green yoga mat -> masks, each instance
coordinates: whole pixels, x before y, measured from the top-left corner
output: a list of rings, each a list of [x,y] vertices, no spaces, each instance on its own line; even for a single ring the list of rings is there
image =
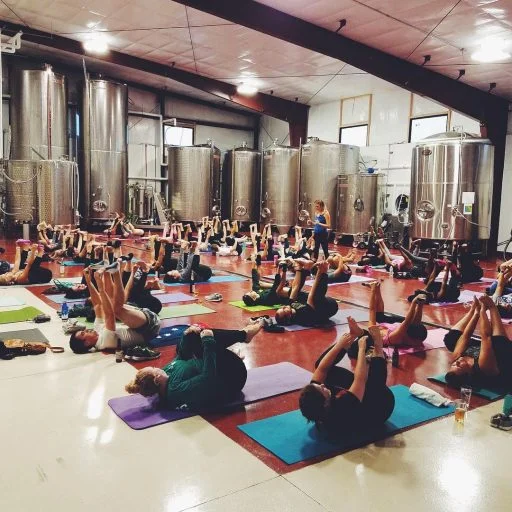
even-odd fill
[[[495,388],[478,388],[472,385],[472,392],[473,394],[487,399],[492,401],[503,397],[507,392],[506,390]],[[439,375],[428,377],[428,380],[448,385],[445,378],[445,374],[439,374]]]
[[[231,301],[233,302],[229,302],[229,304],[238,308],[251,312],[259,312],[271,310],[275,310],[281,307],[281,305],[266,306],[264,305],[248,306],[242,301]]]
[[[215,313],[216,311],[206,307],[199,304],[186,304],[182,305],[169,306],[164,307],[159,314],[160,319],[168,319],[188,316],[199,315],[204,314]]]
[[[17,310],[0,311],[0,324],[12,323],[25,321],[32,320],[36,316],[43,313],[38,309],[32,306],[28,306]]]

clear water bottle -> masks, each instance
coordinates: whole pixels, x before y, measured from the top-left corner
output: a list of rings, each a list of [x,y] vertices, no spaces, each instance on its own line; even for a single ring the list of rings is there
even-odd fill
[[[61,307],[61,318],[63,321],[68,320],[69,314],[69,308],[66,302],[64,302]]]
[[[62,259],[60,262],[60,274],[61,276],[65,274],[65,269],[64,262]]]
[[[391,265],[389,271],[390,278],[391,277],[395,276],[394,275],[394,269],[393,265]]]

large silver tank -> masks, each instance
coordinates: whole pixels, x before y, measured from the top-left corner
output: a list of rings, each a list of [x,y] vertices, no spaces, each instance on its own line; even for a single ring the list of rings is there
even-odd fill
[[[27,222],[35,224],[44,220],[52,224],[71,224],[75,222],[75,211],[77,207],[76,184],[78,176],[76,163],[68,161],[26,160],[9,160],[6,167],[6,205],[7,217],[9,221]]]
[[[199,221],[202,217],[220,214],[220,150],[211,144],[191,146],[172,146],[168,148],[169,205],[174,219],[178,221]]]
[[[52,72],[50,66],[46,69],[22,69],[14,66],[11,75],[11,124],[12,136],[10,157],[14,160],[60,159],[63,155],[68,155],[67,122],[67,96],[66,77]]]
[[[299,149],[275,144],[263,152],[261,187],[261,217],[263,222],[276,225],[280,231],[286,232],[297,222],[297,211],[299,176]]]
[[[337,231],[341,234],[354,234],[368,231],[369,225],[373,216],[378,223],[383,212],[383,199],[382,188],[384,184],[384,175],[363,173],[343,175],[338,176],[337,192],[338,200],[336,217],[337,219]]]
[[[454,132],[446,132],[429,137],[417,143],[413,150],[410,207],[412,225],[411,235],[416,238],[460,240],[469,240],[475,238],[484,240],[489,238],[492,201],[493,180],[494,148],[489,140],[473,134]]]
[[[223,192],[222,196],[223,208],[223,216],[230,219],[245,222],[256,222],[259,220],[260,192],[260,164],[261,152],[247,147],[244,143],[242,146],[228,151],[225,158],[223,169]]]
[[[83,91],[82,132],[82,150],[81,155],[82,169],[82,182],[81,195],[83,200],[82,215],[89,221],[106,221],[113,212],[124,212],[126,200],[127,164],[127,110],[128,96],[127,85],[102,79],[87,79],[84,83]]]
[[[336,220],[334,215],[337,202],[337,182],[339,174],[354,174],[358,172],[360,151],[359,147],[322,141],[317,138],[310,137],[308,143],[301,146],[300,163],[299,208],[299,218],[303,223],[309,218],[314,218],[314,201],[318,199],[324,201],[327,208],[331,213],[334,230]]]

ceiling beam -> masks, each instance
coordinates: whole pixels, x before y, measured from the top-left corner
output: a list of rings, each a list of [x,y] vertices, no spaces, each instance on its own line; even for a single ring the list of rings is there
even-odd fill
[[[253,96],[246,96],[238,94],[236,85],[189,72],[175,67],[162,64],[115,51],[111,51],[103,56],[86,54],[81,42],[72,39],[38,30],[25,26],[1,20],[0,24],[2,33],[12,35],[22,30],[22,42],[27,41],[51,49],[55,49],[92,59],[141,71],[174,80],[211,94],[220,98],[250,109],[260,114],[265,114],[294,124],[307,122],[308,106],[259,92]]]
[[[179,3],[206,12],[229,21],[255,30],[327,56],[333,57],[410,91],[426,96],[460,112],[485,122],[492,118],[492,112],[496,109],[507,109],[509,104],[506,100],[479,90],[466,84],[368,46],[318,26],[252,0],[173,0]],[[333,18],[333,27],[338,22]]]

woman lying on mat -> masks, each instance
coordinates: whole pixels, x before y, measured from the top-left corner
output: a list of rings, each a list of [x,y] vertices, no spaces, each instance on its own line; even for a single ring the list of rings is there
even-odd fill
[[[410,303],[416,295],[421,294],[425,295],[427,303],[448,302],[457,302],[460,295],[461,279],[460,273],[454,263],[446,262],[444,269],[444,274],[441,282],[435,281],[443,268],[436,262],[423,290],[416,290],[414,294],[407,298]]]
[[[491,295],[493,301],[497,306],[499,313],[502,318],[512,318],[512,268],[505,266],[498,273],[498,277],[486,291],[488,295]]]
[[[337,313],[338,309],[338,304],[334,299],[326,296],[328,288],[328,280],[327,276],[328,264],[325,260],[316,264],[318,270],[313,284],[305,302],[301,302],[298,295],[300,291],[301,286],[296,286],[295,283],[304,283],[306,273],[305,269],[297,268],[296,275],[289,299],[289,305],[281,307],[276,311],[275,318],[276,322],[281,325],[295,325],[310,326],[321,325],[327,323],[331,317]]]
[[[296,271],[295,277],[291,287],[287,286],[287,263],[280,264],[279,271],[274,277],[274,283],[265,282],[261,280],[261,255],[253,256],[253,267],[251,273],[252,280],[251,287],[251,291],[243,295],[242,299],[247,306],[255,306],[259,305],[272,306],[278,304],[289,304],[292,293],[296,301],[306,303],[308,295],[301,290],[306,278],[306,273],[302,272],[306,263],[313,265],[313,262],[308,262],[305,260],[294,262],[294,268]]]
[[[502,386],[508,389],[512,389],[512,343],[508,338],[497,307],[489,296],[483,296],[479,300],[475,298],[470,309],[445,336],[444,341],[447,349],[453,353],[453,362],[445,376],[447,383],[454,386],[473,385],[482,387],[489,386]],[[481,339],[479,340],[472,337],[477,324],[479,328]],[[491,319],[486,315],[488,311]]]
[[[146,308],[138,308],[125,304],[125,295],[118,261],[111,268],[105,267],[95,271],[95,280],[98,288],[92,282],[91,275],[93,268],[89,267],[84,270],[84,274],[90,294],[90,299],[93,305],[96,317],[93,329],[85,329],[73,333],[70,338],[70,348],[76,353],[86,353],[93,348],[100,350],[116,348],[119,338],[123,348],[128,348],[146,344],[158,335],[160,328],[160,320],[155,313]],[[116,319],[124,323],[126,327],[116,328]]]
[[[213,273],[210,267],[200,264],[200,250],[198,242],[191,242],[183,241],[181,245],[179,258],[177,268],[166,273],[163,279],[165,283],[169,284],[174,283],[189,283],[192,279],[196,282],[205,282],[209,280]],[[189,253],[189,250],[193,251],[193,255]]]
[[[42,259],[44,252],[44,246],[36,244],[30,245],[30,242],[26,240],[17,240],[16,245],[15,260],[13,269],[0,275],[0,286],[18,284],[22,285],[33,284],[42,284],[50,282],[52,278],[52,274],[51,270],[41,267]]]
[[[258,321],[240,330],[230,330],[210,329],[197,325],[193,325],[187,329],[178,345],[175,359],[161,369],[149,367],[138,371],[134,380],[125,387],[127,393],[139,393],[145,396],[159,395],[161,401],[164,406],[173,409],[186,407],[191,410],[199,410],[210,409],[235,399],[244,386],[247,378],[247,372],[243,359],[227,348],[236,343],[249,343],[262,327],[262,321]]]
[[[341,335],[335,344],[327,349],[315,363],[315,370],[310,384],[302,390],[299,400],[300,409],[305,418],[316,423],[317,427],[329,436],[336,437],[348,435],[357,430],[379,427],[390,417],[394,408],[394,395],[386,385],[387,371],[387,363],[384,356],[381,332],[378,326],[369,327],[370,336],[364,336],[363,331],[353,319],[348,317],[350,332]],[[353,373],[348,369],[336,366],[342,359],[357,339],[357,362]]]
[[[427,330],[422,323],[422,318],[423,306],[425,302],[425,296],[420,294],[414,298],[405,317],[386,313],[384,311],[384,304],[381,292],[380,281],[376,281],[369,283],[361,283],[365,286],[369,287],[371,291],[369,306],[369,325],[377,325],[380,330],[384,346],[402,345],[415,346],[422,345],[427,336]],[[357,357],[357,352],[354,348],[348,351],[350,357]]]
[[[347,263],[354,261],[354,254],[351,250],[345,257],[337,253],[329,255],[329,256],[326,260],[329,265],[329,269],[327,275],[328,283],[341,283],[348,282],[352,276],[352,272]],[[315,275],[317,267],[312,267],[312,274]]]

